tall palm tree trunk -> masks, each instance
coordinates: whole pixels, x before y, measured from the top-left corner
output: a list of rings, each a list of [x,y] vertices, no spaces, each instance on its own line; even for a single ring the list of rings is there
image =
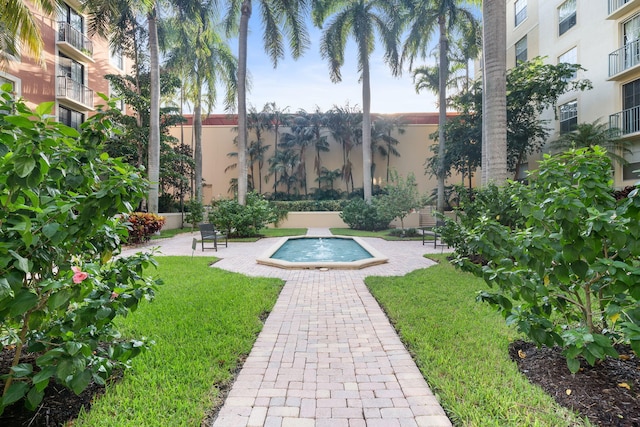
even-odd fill
[[[493,182],[499,185],[505,182],[507,178],[507,129],[506,96],[506,8],[504,0],[484,0],[483,5],[483,30],[484,34],[483,41],[484,69],[483,74],[483,100],[485,104],[483,108],[483,151],[484,151],[482,168],[483,172],[483,184]]]
[[[160,132],[159,114],[160,104],[159,62],[158,53],[158,44],[156,7],[154,6],[148,14],[149,44],[150,56],[150,128],[148,158],[148,177],[150,184],[148,194],[148,202],[147,211],[153,213],[158,213],[159,203]]]
[[[238,127],[239,131],[238,140],[238,168],[239,172],[238,179],[238,203],[245,206],[247,193],[248,179],[247,148],[247,122],[246,99],[247,50],[248,28],[248,23],[252,10],[251,0],[244,0],[242,4],[239,31],[238,68],[238,79],[237,83],[238,93]]]
[[[195,144],[194,149],[194,156],[195,168],[194,175],[195,197],[198,202],[202,202],[202,183],[203,179],[202,174],[203,174],[202,169],[203,162],[202,153],[202,105],[199,97],[196,96],[194,106],[194,114],[193,123]],[[196,87],[201,87],[198,83]]]
[[[438,212],[444,212],[444,208],[445,198],[444,194],[445,190],[445,152],[446,148],[445,141],[446,109],[446,87],[448,76],[448,43],[445,16],[442,15],[438,17],[440,36],[439,45],[439,111],[438,134],[439,141],[438,148],[437,187],[437,203],[436,207]]]
[[[371,102],[370,79],[369,65],[368,61],[363,61],[362,78],[363,113],[362,131],[363,177],[364,200],[368,203],[370,203],[372,199],[372,181],[371,166],[372,162],[371,149],[371,117],[370,108]]]

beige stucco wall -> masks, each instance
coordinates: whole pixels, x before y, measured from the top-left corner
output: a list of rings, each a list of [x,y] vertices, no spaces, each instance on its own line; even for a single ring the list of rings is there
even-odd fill
[[[233,141],[237,134],[233,125],[208,125],[204,124],[202,134],[203,168],[203,201],[208,204],[213,198],[226,198],[234,196],[229,191],[231,178],[237,178],[238,168],[227,169],[237,161],[237,157],[230,157],[229,153],[238,151]],[[437,185],[436,177],[425,175],[425,160],[432,154],[429,148],[435,142],[428,137],[438,129],[435,124],[409,124],[404,127],[405,132],[393,135],[400,141],[397,147],[401,157],[390,157],[390,168],[397,170],[399,174],[405,177],[411,172],[415,175],[418,185],[418,189],[421,194],[430,194]],[[264,144],[270,146],[263,168],[261,188],[258,177],[258,171],[256,166],[254,180],[256,189],[266,193],[273,192],[273,177],[268,177],[268,159],[273,156],[275,144],[275,134],[270,132],[263,136]],[[342,148],[329,136],[330,152],[321,153],[322,166],[330,170],[339,169],[343,166]],[[355,188],[362,187],[362,149],[358,145],[350,152],[350,158],[353,165],[353,179]],[[314,169],[315,151],[311,148],[307,148],[305,158],[307,177],[307,185],[309,193],[318,186]],[[375,153],[373,160],[376,165],[373,177],[375,184],[385,185],[387,172],[386,159]],[[192,127],[188,125],[171,129],[171,134],[188,145],[193,145]],[[348,188],[343,180],[339,179],[334,182],[334,188],[344,191]],[[462,177],[455,175],[448,179],[447,184],[460,183]],[[286,191],[285,186],[279,186],[278,191]],[[298,189],[299,193],[304,194],[304,189]],[[251,134],[249,140],[256,139]]]

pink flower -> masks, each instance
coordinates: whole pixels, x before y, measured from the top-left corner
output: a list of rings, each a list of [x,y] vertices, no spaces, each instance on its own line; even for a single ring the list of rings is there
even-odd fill
[[[116,299],[119,295],[118,293],[114,292],[112,292],[110,299],[112,300]]]
[[[75,284],[78,284],[85,280],[88,276],[88,273],[84,272],[81,271],[80,267],[73,266],[71,270],[75,273],[74,274],[72,279]]]

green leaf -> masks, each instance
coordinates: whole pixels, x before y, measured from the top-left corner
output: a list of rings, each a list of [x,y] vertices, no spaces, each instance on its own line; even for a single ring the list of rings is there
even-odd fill
[[[14,169],[16,173],[20,178],[24,178],[28,176],[34,169],[36,165],[36,161],[31,157],[18,157],[14,159]]]
[[[5,393],[2,399],[2,406],[7,406],[11,404],[16,402],[24,397],[29,389],[29,384],[25,382],[19,381],[14,381],[9,388]]]
[[[11,288],[9,283],[6,278],[2,277],[1,279],[0,277],[0,300],[7,298],[11,298],[13,295],[13,291]]]
[[[580,279],[584,279],[586,276],[589,269],[589,265],[585,262],[581,260],[578,260],[571,263],[570,264],[573,271]]]
[[[578,372],[580,368],[580,363],[578,359],[574,358],[567,358],[567,365],[571,373],[574,374]]]
[[[50,309],[56,309],[61,306],[67,303],[70,300],[72,293],[65,289],[54,293],[50,296],[48,301],[48,305]]]
[[[37,295],[31,292],[27,288],[22,288],[17,294],[11,305],[10,312],[12,316],[22,315],[37,305],[38,301]]]
[[[13,372],[13,376],[16,378],[20,378],[28,376],[33,372],[33,367],[31,364],[27,363],[22,363],[12,367],[11,370]]]
[[[92,378],[92,373],[90,369],[87,369],[82,372],[78,374],[74,375],[73,379],[70,382],[70,386],[73,391],[78,395],[87,387],[90,382]]]
[[[29,263],[28,260],[16,252],[12,250],[9,250],[9,252],[13,257],[16,260],[13,265],[21,271],[26,273],[30,273]]]
[[[32,379],[33,383],[37,385],[38,384],[48,379],[55,374],[57,369],[56,366],[45,366],[41,371],[34,375]]]
[[[26,406],[29,410],[34,411],[38,406],[41,402],[44,396],[44,390],[38,390],[35,386],[28,392],[26,402]]]
[[[51,239],[56,233],[59,229],[60,228],[60,224],[56,223],[47,223],[42,229],[43,233],[47,238]]]
[[[44,102],[36,106],[35,111],[35,113],[39,116],[37,117],[42,117],[46,115],[50,115],[53,110],[53,107],[55,103],[51,101],[47,102]]]

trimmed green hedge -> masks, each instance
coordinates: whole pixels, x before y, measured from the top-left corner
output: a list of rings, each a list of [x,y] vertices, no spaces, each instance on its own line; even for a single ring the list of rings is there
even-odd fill
[[[271,203],[275,204],[280,209],[289,212],[300,212],[323,211],[342,211],[349,200],[344,200],[311,200],[289,201],[276,201]]]

